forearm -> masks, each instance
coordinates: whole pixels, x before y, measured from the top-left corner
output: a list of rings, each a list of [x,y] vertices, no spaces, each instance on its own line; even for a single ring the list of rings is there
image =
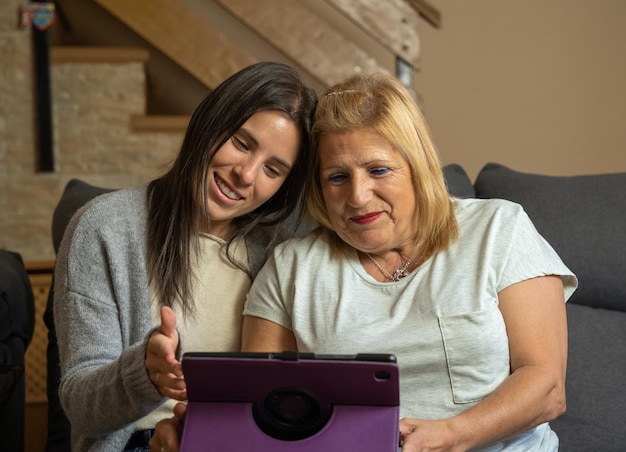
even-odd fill
[[[562,284],[559,277],[549,276],[526,280],[508,287],[499,293],[500,309],[506,324],[510,350],[511,374],[493,393],[480,403],[454,420],[460,427],[459,432],[471,447],[512,437],[555,418],[565,411],[565,380],[567,357],[567,326]]]
[[[87,368],[71,369],[61,381],[59,392],[64,409],[74,428],[85,435],[98,437],[120,429],[146,415],[160,405],[164,400],[149,380],[142,359],[143,353],[129,347],[117,360],[104,365],[95,362]],[[137,349],[143,349],[140,345]]]
[[[505,440],[522,433],[551,420],[563,413],[565,409],[565,393],[563,381],[553,370],[538,366],[529,366],[519,368],[497,389],[485,399],[470,409],[450,419],[449,424],[453,433],[461,445],[463,450],[470,450],[474,448]]]
[[[144,366],[145,344],[141,342],[125,347],[115,309],[82,297],[61,293],[55,311],[62,374],[59,395],[63,407],[72,424],[72,428],[86,435],[99,436],[119,429],[139,419],[160,404],[163,399],[151,383]],[[84,311],[97,312],[96,319],[85,315]]]

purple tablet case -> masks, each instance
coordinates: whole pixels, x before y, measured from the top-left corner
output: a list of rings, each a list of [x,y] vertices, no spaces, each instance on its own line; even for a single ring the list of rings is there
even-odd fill
[[[217,451],[276,452],[288,451],[309,452],[357,451],[362,452],[397,452],[399,441],[399,395],[398,368],[393,355],[319,355],[285,352],[279,353],[187,353],[183,359],[183,371],[187,386],[188,404],[181,445],[181,452]]]

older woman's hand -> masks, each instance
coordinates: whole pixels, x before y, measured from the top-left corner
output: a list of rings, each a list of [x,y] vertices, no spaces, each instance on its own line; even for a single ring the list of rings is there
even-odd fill
[[[153,452],[179,452],[184,419],[187,407],[185,403],[178,403],[174,408],[174,417],[162,420],[156,424],[154,434],[149,442],[150,450]]]
[[[161,325],[152,334],[147,343],[145,364],[149,377],[161,395],[177,400],[183,401],[187,398],[185,381],[182,377],[182,366],[176,357],[176,353],[179,345],[179,337],[176,328],[176,317],[173,311],[168,307],[162,307],[160,312],[161,314]]]
[[[442,451],[453,452],[467,450],[455,443],[457,439],[449,427],[448,420],[426,420],[411,418],[404,418],[400,420],[400,433],[403,445],[402,452]]]

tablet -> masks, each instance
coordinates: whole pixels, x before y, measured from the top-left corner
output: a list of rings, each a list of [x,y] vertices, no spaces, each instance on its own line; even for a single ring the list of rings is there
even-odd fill
[[[184,425],[181,447],[182,452],[215,451],[307,451],[331,451],[397,452],[399,442],[399,375],[395,356],[390,354],[322,355],[293,352],[271,353],[242,353],[185,353],[182,363],[184,376],[187,385],[188,407]]]

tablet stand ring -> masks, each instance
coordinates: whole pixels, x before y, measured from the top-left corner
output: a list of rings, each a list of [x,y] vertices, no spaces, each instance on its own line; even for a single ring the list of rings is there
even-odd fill
[[[293,441],[304,439],[320,431],[329,420],[332,410],[330,403],[321,401],[316,396],[305,390],[297,388],[279,388],[270,392],[261,402],[253,403],[253,415],[258,427],[269,436],[280,440]]]

